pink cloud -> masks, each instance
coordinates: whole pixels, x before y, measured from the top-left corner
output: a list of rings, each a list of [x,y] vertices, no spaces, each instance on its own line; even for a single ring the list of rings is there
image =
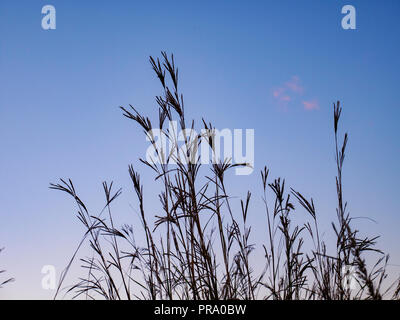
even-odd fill
[[[286,82],[285,86],[290,90],[293,92],[300,94],[301,94],[304,92],[304,88],[301,84],[300,82],[300,78],[297,76],[292,76],[292,78],[287,82]]]
[[[314,100],[310,100],[312,101],[304,101],[302,102],[305,110],[310,111],[314,110],[318,110],[319,109],[319,105],[318,101]]]
[[[277,99],[279,101],[287,101],[291,100],[290,96],[286,93],[286,88],[282,87],[278,87],[273,90],[272,93],[275,99]]]
[[[279,88],[275,88],[272,92],[272,94],[274,98],[277,102],[280,109],[287,111],[287,108],[288,104],[292,99],[292,97],[288,94],[287,89],[288,88],[281,87],[277,87]]]
[[[290,80],[288,81],[282,86],[276,88],[272,91],[273,97],[277,100],[282,103],[286,103],[292,100],[293,99],[293,95],[301,94],[305,91],[303,87],[300,83],[300,78],[297,76],[292,76]]]
[[[279,98],[281,95],[285,90],[284,88],[278,88],[273,90],[273,95],[275,98]]]
[[[288,106],[291,101],[295,101],[303,94],[305,90],[303,86],[299,77],[297,76],[293,76],[281,86],[277,87],[272,90],[272,94],[274,98],[277,102],[279,107],[286,111],[288,110]],[[305,111],[319,110],[319,102],[315,99],[311,100],[303,100],[302,103]]]

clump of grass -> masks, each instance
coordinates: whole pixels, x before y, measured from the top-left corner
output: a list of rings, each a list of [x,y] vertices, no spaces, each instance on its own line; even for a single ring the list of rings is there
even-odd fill
[[[158,119],[154,121],[138,112],[134,107],[121,107],[124,116],[141,127],[149,141],[156,147],[152,129],[160,129],[173,144],[173,150],[168,154],[161,150],[156,153],[158,159],[151,161],[140,159],[154,174],[155,179],[160,185],[159,200],[162,214],[154,217],[155,221],[145,212],[145,198],[139,173],[130,165],[128,170],[137,199],[137,205],[144,236],[144,246],[136,245],[134,228],[128,225],[119,228],[113,223],[112,205],[121,193],[120,189],[113,191],[113,183],[103,183],[105,202],[103,210],[98,214],[91,213],[78,195],[71,180],[62,180],[57,184],[51,184],[51,188],[65,192],[72,196],[77,206],[77,215],[86,231],[78,247],[62,275],[56,297],[61,289],[66,275],[84,242],[88,242],[93,252],[93,256],[80,259],[88,274],[67,290],[77,297],[115,299],[187,299],[198,300],[237,299],[280,299],[284,300],[301,299],[382,299],[389,291],[383,291],[382,284],[387,276],[386,269],[388,257],[375,247],[377,237],[361,238],[347,209],[342,186],[342,175],[348,136],[344,135],[343,142],[339,145],[339,122],[342,110],[339,103],[334,104],[334,124],[336,159],[337,221],[332,225],[336,238],[335,250],[328,250],[327,245],[320,236],[317,211],[313,199],[308,199],[295,189],[287,189],[284,178],[269,179],[269,169],[265,167],[261,175],[267,221],[266,230],[266,242],[262,246],[265,257],[265,268],[260,272],[256,272],[252,254],[257,247],[250,241],[252,228],[248,224],[252,195],[249,191],[241,201],[235,201],[229,194],[225,181],[226,176],[233,167],[247,164],[232,164],[229,159],[213,163],[210,167],[203,166],[193,154],[205,142],[214,153],[215,138],[212,134],[187,137],[184,142],[187,153],[180,153],[175,133],[167,129],[164,122],[176,120],[180,130],[195,128],[195,120],[188,122],[185,116],[184,100],[179,88],[178,70],[175,65],[174,57],[162,52],[161,60],[150,57],[150,63],[161,84],[162,94],[156,97],[158,108]],[[309,213],[302,225],[294,224],[292,216],[296,211],[293,200]],[[346,285],[347,276],[342,270],[349,267],[355,268],[357,288],[353,290]],[[366,260],[366,254],[371,252],[379,254],[377,263],[369,270]],[[203,127],[212,133],[213,125],[202,120]],[[309,240],[313,245],[311,250],[305,250],[305,244]],[[394,291],[393,298],[399,298],[400,285]],[[267,201],[272,196],[273,202]]]
[[[0,280],[0,288],[1,288],[8,283],[13,282],[14,280],[14,278],[6,278],[6,280]],[[6,272],[5,270],[1,270],[0,268],[0,275],[4,274]],[[5,248],[0,248],[0,254],[4,249]]]

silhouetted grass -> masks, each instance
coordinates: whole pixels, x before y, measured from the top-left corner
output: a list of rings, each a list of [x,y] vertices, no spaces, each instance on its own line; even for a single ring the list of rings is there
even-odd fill
[[[89,211],[78,195],[71,180],[61,180],[59,184],[51,184],[51,188],[65,192],[72,196],[77,206],[78,217],[86,230],[81,242],[62,275],[57,294],[62,287],[65,276],[77,256],[78,250],[87,240],[93,252],[93,256],[81,259],[82,265],[87,271],[87,275],[67,290],[78,296],[93,299],[101,297],[108,299],[190,299],[194,300],[211,299],[323,299],[330,300],[399,298],[400,284],[383,287],[387,275],[386,268],[388,257],[375,247],[377,237],[361,238],[348,211],[343,191],[342,177],[348,134],[340,141],[339,124],[342,110],[338,101],[334,106],[334,124],[336,164],[337,216],[332,226],[336,239],[333,249],[329,251],[319,232],[318,214],[313,201],[294,189],[288,190],[282,177],[270,180],[268,167],[262,170],[261,177],[267,221],[265,243],[260,242],[255,244],[250,242],[251,228],[247,221],[250,210],[251,193],[235,204],[229,193],[224,179],[228,171],[239,164],[233,165],[227,160],[204,167],[189,152],[181,158],[158,151],[159,162],[140,159],[154,173],[155,179],[160,185],[159,201],[163,213],[151,224],[151,217],[145,211],[143,186],[138,173],[131,164],[128,169],[136,196],[144,237],[145,247],[136,244],[134,230],[129,224],[119,228],[113,223],[112,204],[121,194],[121,190],[113,191],[113,184],[103,183],[105,202],[102,212],[97,215]],[[150,58],[150,62],[161,84],[163,94],[156,97],[159,117],[154,126],[150,118],[141,114],[133,107],[121,107],[124,116],[140,126],[151,143],[156,144],[152,129],[162,129],[168,138],[172,140],[178,154],[178,142],[173,140],[176,135],[165,128],[165,121],[177,120],[180,130],[194,128],[195,122],[186,120],[183,96],[179,90],[179,79],[173,56],[169,57],[163,51],[162,60]],[[205,140],[200,136],[187,138],[184,143],[188,151],[193,150],[206,141],[214,151],[214,135],[207,136]],[[265,266],[262,272],[258,272],[250,257],[256,247],[264,250]],[[293,224],[292,214],[296,211],[294,201],[308,213],[303,224]],[[357,288],[350,288],[346,282],[350,277],[343,271],[353,267]],[[370,267],[365,260],[368,253],[378,254],[377,262]],[[204,129],[213,130],[213,125],[203,120]],[[305,250],[305,242],[313,243],[311,249]]]
[[[14,280],[14,278],[6,278],[6,280],[1,280],[0,278],[0,288],[1,288],[8,283],[13,282]],[[0,270],[0,275],[3,275],[6,271],[4,270]],[[4,249],[5,248],[0,248],[0,254]]]

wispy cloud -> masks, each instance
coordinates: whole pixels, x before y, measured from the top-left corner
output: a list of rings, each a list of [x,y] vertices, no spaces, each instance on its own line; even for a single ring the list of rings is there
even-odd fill
[[[279,98],[285,90],[284,88],[277,88],[273,90],[273,95],[275,98]]]
[[[304,90],[303,86],[301,85],[300,78],[297,76],[292,76],[290,80],[284,83],[284,85],[277,87],[273,89],[272,94],[275,99],[278,103],[280,107],[282,107],[286,109],[288,102],[292,101],[295,94],[296,95],[301,94],[305,91]]]
[[[301,102],[303,103],[304,109],[308,111],[317,110],[319,109],[319,105],[318,101],[314,99],[315,100],[305,101]]]
[[[300,80],[298,76],[292,76],[292,78],[285,84],[288,89],[295,93],[302,94],[304,91],[304,87],[301,85]]]
[[[287,111],[288,103],[303,95],[305,91],[304,87],[299,76],[294,75],[287,81],[283,85],[276,87],[272,90],[272,94],[273,98],[277,101],[279,107],[283,108],[283,109]],[[302,103],[305,111],[319,110],[319,102],[315,99],[310,100],[303,100]]]

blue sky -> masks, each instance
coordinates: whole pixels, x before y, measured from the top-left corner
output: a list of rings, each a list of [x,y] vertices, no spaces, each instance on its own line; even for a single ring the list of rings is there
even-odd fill
[[[151,184],[151,175],[136,159],[145,155],[147,145],[139,128],[123,118],[118,106],[132,104],[156,117],[154,96],[162,92],[147,60],[149,55],[158,56],[161,49],[174,54],[180,70],[181,87],[188,115],[200,122],[202,116],[219,128],[253,128],[255,132],[255,172],[249,176],[236,177],[231,186],[232,193],[243,198],[248,187],[255,193],[252,221],[258,224],[261,214],[259,170],[266,164],[273,175],[285,177],[290,185],[314,198],[327,235],[331,232],[329,222],[335,219],[334,149],[332,133],[332,102],[341,99],[343,107],[342,127],[350,133],[349,151],[345,168],[345,192],[351,213],[375,219],[377,223],[361,220],[357,223],[363,230],[381,235],[380,246],[392,254],[392,264],[400,264],[398,227],[400,219],[397,205],[400,155],[398,126],[400,93],[398,89],[399,59],[400,4],[397,0],[373,1],[302,0],[266,1],[95,1],[4,1],[0,2],[0,180],[0,245],[7,248],[0,256],[0,265],[18,280],[0,291],[0,298],[49,298],[53,293],[40,288],[42,265],[51,264],[61,271],[79,240],[83,231],[74,215],[72,203],[64,196],[48,189],[48,185],[61,177],[71,178],[93,210],[102,206],[101,181],[112,180],[125,189],[121,200],[121,221],[130,217],[128,204],[135,205],[127,172],[127,165],[132,163],[141,171],[144,180]],[[350,3],[357,9],[357,30],[341,29],[341,7]],[[57,29],[45,31],[41,27],[41,9],[46,3],[56,7]],[[262,240],[263,232],[255,232],[254,241]]]

